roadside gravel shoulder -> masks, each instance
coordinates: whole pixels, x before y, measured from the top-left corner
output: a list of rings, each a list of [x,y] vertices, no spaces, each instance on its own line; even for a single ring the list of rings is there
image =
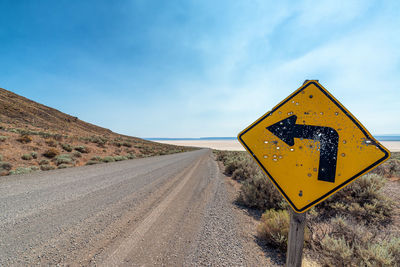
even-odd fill
[[[204,215],[202,219],[202,224],[194,239],[191,251],[185,261],[185,266],[246,266],[246,262],[243,253],[243,245],[238,234],[238,226],[236,218],[232,208],[229,195],[226,189],[224,180],[221,176],[217,164],[214,160],[209,160],[209,177],[213,177],[210,195],[204,210]]]
[[[284,266],[284,257],[275,250],[261,243],[257,238],[256,234],[259,221],[261,215],[260,211],[246,209],[241,207],[235,203],[240,189],[240,184],[229,177],[223,174],[223,169],[222,163],[219,162],[220,175],[225,183],[226,190],[228,194],[231,210],[235,217],[237,222],[238,235],[240,238],[243,245],[243,254],[245,261],[245,266],[269,266],[273,267],[280,266]]]

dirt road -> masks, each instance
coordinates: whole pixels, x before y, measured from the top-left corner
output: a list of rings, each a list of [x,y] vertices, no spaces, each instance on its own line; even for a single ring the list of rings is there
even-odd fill
[[[222,176],[210,150],[200,150],[191,152],[91,166],[37,173],[21,176],[0,177],[0,265],[39,265],[57,264],[113,266],[118,265],[134,266],[153,265],[178,266],[208,265],[231,266],[249,265],[240,231],[240,225],[237,219]]]

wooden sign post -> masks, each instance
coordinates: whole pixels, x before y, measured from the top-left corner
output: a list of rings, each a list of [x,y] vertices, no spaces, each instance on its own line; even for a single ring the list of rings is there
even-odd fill
[[[306,212],[302,213],[297,213],[290,209],[290,225],[288,241],[286,263],[286,267],[301,267],[304,241],[304,233],[306,222]]]

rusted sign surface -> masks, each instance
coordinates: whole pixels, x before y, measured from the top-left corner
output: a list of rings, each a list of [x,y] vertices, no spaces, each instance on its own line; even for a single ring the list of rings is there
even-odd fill
[[[320,84],[316,81],[309,81],[280,103],[240,133],[237,138],[245,148],[261,167],[295,211],[301,213],[322,201],[359,177],[385,161],[390,155],[389,151],[376,140],[372,136],[350,112],[342,105]]]

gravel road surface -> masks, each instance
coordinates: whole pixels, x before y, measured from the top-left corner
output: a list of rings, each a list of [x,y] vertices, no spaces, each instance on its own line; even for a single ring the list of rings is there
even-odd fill
[[[98,165],[81,167],[0,178],[0,266],[19,265],[35,265],[132,266],[236,266],[251,265],[243,248],[244,242],[238,230],[241,226],[237,218],[224,181],[210,150],[204,149],[191,152]]]

